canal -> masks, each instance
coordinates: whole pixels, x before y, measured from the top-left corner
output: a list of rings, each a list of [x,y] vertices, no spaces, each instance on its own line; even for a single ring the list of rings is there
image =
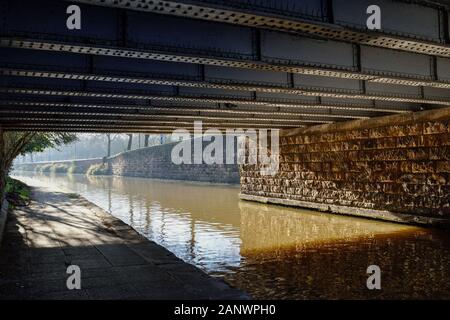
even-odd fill
[[[16,172],[14,178],[27,182],[55,185],[65,191],[79,194],[123,221],[151,240],[163,246],[185,261],[195,265],[214,277],[221,277],[231,285],[246,291],[253,297],[263,299],[424,298],[450,298],[450,235],[444,231],[351,217],[340,216],[305,210],[240,201],[238,197],[240,187],[163,181],[123,177],[100,177],[77,175],[42,175],[30,173]],[[382,290],[371,291],[366,288],[367,266],[376,264],[381,268]]]

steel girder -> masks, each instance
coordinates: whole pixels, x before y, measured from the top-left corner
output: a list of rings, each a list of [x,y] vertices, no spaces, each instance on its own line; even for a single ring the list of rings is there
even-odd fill
[[[32,94],[37,88],[14,88],[8,88],[12,94],[0,93],[0,101],[15,101],[30,104],[37,102],[43,107],[48,103],[50,108],[53,103],[69,103],[95,105],[107,105],[111,106],[122,105],[172,107],[225,108],[225,109],[242,108],[255,111],[294,112],[324,112],[332,114],[372,116],[393,113],[403,113],[424,109],[416,104],[406,104],[368,100],[313,98],[309,100],[297,99],[295,95],[287,97],[281,102],[275,102],[269,97],[265,97],[266,102],[257,97],[252,99],[220,98],[214,96],[209,98],[198,96],[190,96],[186,98],[175,97],[159,92],[141,93],[119,91],[114,93],[122,93],[121,98],[112,98],[105,89],[96,88],[96,91],[104,95],[94,95],[92,91],[87,94],[79,96],[73,93],[73,88],[60,88],[56,86],[51,90],[47,87],[39,90],[40,94]],[[59,89],[62,94],[58,95],[51,93]],[[439,105],[430,105],[426,108],[437,108]],[[138,96],[141,100],[133,98]],[[122,95],[126,92],[130,95]],[[19,92],[28,92],[22,94]]]
[[[137,101],[141,104],[150,103],[154,101],[162,103],[178,104],[179,106],[188,105],[186,106],[204,103],[211,104],[221,104],[253,107],[255,110],[259,107],[264,108],[274,108],[289,109],[293,112],[298,113],[308,113],[308,110],[312,110],[316,113],[326,113],[332,115],[338,115],[343,118],[349,117],[351,118],[359,114],[366,116],[377,112],[386,113],[401,113],[412,110],[404,108],[398,109],[374,105],[372,101],[343,100],[341,105],[335,104],[327,104],[322,97],[323,104],[318,104],[313,101],[296,101],[278,102],[271,99],[256,99],[252,96],[246,97],[232,96],[229,98],[217,97],[213,94],[207,93],[189,95],[173,94],[158,92],[144,94],[141,92],[123,90],[119,91],[109,91],[97,89],[73,90],[73,88],[56,88],[52,89],[48,87],[44,88],[29,87],[25,88],[15,87],[11,88],[7,87],[0,87],[0,92],[10,98],[18,96],[39,96],[77,98],[102,99],[117,100],[116,104],[126,100]],[[437,105],[450,105],[450,102],[439,101]],[[417,106],[415,110],[419,110]]]
[[[241,127],[248,128],[276,129],[301,127],[307,124],[315,124],[332,123],[332,121],[316,120],[305,120],[293,121],[289,124],[283,123],[281,124],[271,120],[264,121],[261,123],[256,123],[251,120],[242,119],[237,121],[231,118],[227,119],[223,119],[219,118],[215,119],[199,119],[195,117],[178,119],[174,118],[159,117],[154,119],[134,119],[110,116],[102,118],[89,115],[70,115],[72,116],[57,114],[35,115],[29,114],[24,116],[22,113],[11,113],[0,116],[0,119],[6,123],[1,127],[8,128],[27,125],[37,127],[42,126],[67,125],[70,129],[70,125],[95,127],[97,124],[116,126],[125,126],[128,128],[140,128],[142,129],[156,127],[166,127],[170,128],[183,127],[194,127],[194,121],[202,121],[202,125],[206,127],[221,128],[237,128]],[[45,121],[51,123],[42,123]]]
[[[93,126],[74,125],[70,124],[65,125],[65,124],[45,126],[36,126],[32,124],[26,125],[12,125],[2,128],[6,131],[32,131],[43,132],[47,131],[58,132],[64,132],[95,133],[101,132],[120,133],[132,133],[159,134],[164,133],[169,134],[178,129],[183,129],[192,133],[195,129],[192,127],[183,127],[179,125],[170,127],[150,126],[139,127],[133,126],[116,126],[97,124]],[[219,130],[223,132],[233,129],[235,127],[223,127],[219,128],[215,125],[210,127],[204,126],[202,130],[204,132],[209,129]],[[253,129],[258,130],[258,127]]]
[[[422,55],[399,52],[395,50],[378,49],[367,46],[359,46],[337,41],[322,41],[294,34],[280,33],[252,28],[173,17],[90,6],[82,30],[66,30],[65,25],[65,5],[60,1],[43,0],[39,1],[21,0],[7,0],[2,12],[3,24],[1,45],[24,48],[129,57],[170,61],[189,62],[301,73],[352,79],[385,81],[386,76],[390,81],[410,80],[427,80],[437,82],[446,82],[450,77],[449,60],[430,58],[430,51]],[[444,70],[444,75],[434,73],[432,64],[437,64],[437,70]],[[33,21],[39,19],[39,24]]]
[[[185,94],[192,94],[208,96],[208,89],[226,90],[221,96],[216,94],[218,97],[227,98],[226,92],[231,93],[235,91],[255,92],[254,96],[258,96],[258,93],[270,93],[272,102],[281,102],[286,100],[286,95],[292,95],[308,97],[323,97],[334,98],[375,100],[384,101],[437,104],[447,105],[450,100],[450,96],[448,97],[440,90],[441,96],[434,96],[437,90],[427,90],[417,87],[391,86],[367,84],[360,84],[359,89],[354,88],[321,87],[315,86],[314,83],[307,85],[306,80],[314,81],[314,78],[306,78],[303,85],[293,83],[294,88],[281,85],[272,85],[260,86],[240,84],[239,79],[207,81],[193,81],[166,79],[158,79],[146,77],[131,77],[109,74],[87,74],[46,71],[37,71],[0,68],[0,75],[7,76],[41,78],[68,80],[111,82],[115,86],[121,84],[144,85],[139,87],[142,89],[147,85],[156,85],[198,88],[199,90],[180,89],[174,90]],[[380,90],[387,90],[384,92]]]
[[[0,103],[0,110],[4,111],[8,110],[34,113],[39,112],[43,113],[56,111],[61,112],[78,112],[85,111],[91,113],[97,112],[100,114],[115,114],[113,113],[127,114],[131,116],[144,116],[147,114],[182,114],[205,115],[213,114],[220,115],[234,115],[236,116],[245,115],[256,118],[260,116],[269,117],[272,119],[294,119],[298,117],[323,117],[339,119],[357,119],[368,118],[357,113],[349,114],[337,114],[311,108],[304,112],[273,107],[267,108],[256,108],[251,106],[233,105],[208,105],[206,104],[198,106],[182,105],[129,105],[114,105],[98,103],[97,104],[77,103],[33,102],[16,101],[4,101]]]
[[[236,123],[243,123],[255,125],[295,126],[296,124],[311,123],[326,123],[333,122],[325,115],[307,115],[302,117],[280,118],[266,118],[252,114],[246,115],[231,115],[225,116],[212,113],[200,114],[196,112],[193,114],[171,114],[165,113],[143,114],[132,114],[116,112],[106,112],[99,110],[84,109],[56,111],[23,110],[15,110],[0,108],[0,122],[20,116],[24,119],[44,117],[56,115],[60,118],[70,120],[79,117],[85,121],[96,120],[100,119],[105,120],[119,120],[124,122],[137,123],[147,123],[158,120],[191,121],[217,121],[220,123],[223,121],[232,121]]]
[[[380,57],[379,52],[368,50],[365,54],[367,60],[374,59],[366,64],[366,69],[374,72],[390,69],[385,63],[378,61],[385,58],[400,71],[408,74],[403,76],[381,76],[372,75],[359,78],[356,74],[354,79],[344,79],[341,74],[334,77],[327,77],[323,75],[302,74],[294,74],[287,72],[266,71],[253,69],[242,69],[230,67],[223,67],[189,63],[166,62],[144,59],[133,59],[93,55],[84,55],[70,54],[52,51],[35,51],[20,49],[3,48],[0,52],[0,67],[20,71],[50,71],[62,73],[74,73],[89,74],[96,73],[115,76],[119,75],[128,77],[151,78],[174,80],[190,80],[216,82],[224,81],[235,84],[250,84],[262,86],[276,86],[300,88],[308,88],[305,83],[312,83],[311,87],[322,87],[336,90],[359,91],[365,86],[377,84],[389,84],[403,86],[440,88],[445,89],[450,88],[450,59],[438,59],[435,66],[426,59],[413,60],[405,64],[403,56],[397,56]],[[420,69],[423,77],[436,80],[428,80],[420,79],[411,72],[413,68]]]
[[[133,58],[137,59],[200,64],[211,66],[233,67],[253,70],[270,71],[353,80],[364,80],[376,83],[418,86],[441,88],[448,88],[450,76],[450,60],[446,58],[438,58],[429,56],[398,52],[390,50],[367,47],[358,48],[351,46],[345,50],[346,61],[339,64],[332,64],[338,54],[333,46],[335,43],[312,40],[317,45],[302,44],[299,48],[295,48],[295,39],[284,39],[283,44],[275,43],[269,48],[277,48],[283,51],[271,53],[272,57],[263,57],[259,60],[236,54],[227,58],[228,53],[219,54],[212,52],[194,53],[180,49],[172,52],[161,47],[157,50],[147,49],[138,49],[138,47],[106,46],[95,44],[82,44],[70,41],[60,42],[29,38],[9,37],[2,36],[0,40],[0,47],[50,51],[112,57]],[[314,48],[322,53],[318,60],[314,61],[317,52],[310,52],[303,56],[299,56],[293,51],[289,52],[284,49],[288,46],[297,52],[303,52],[304,48]],[[272,35],[271,39],[277,39],[277,35]]]
[[[251,120],[258,123],[267,120],[269,116],[271,121],[278,123],[286,123],[295,122],[307,118],[323,118],[352,119],[364,119],[368,117],[355,116],[351,117],[345,116],[322,114],[314,114],[310,113],[304,114],[285,114],[273,116],[273,113],[261,113],[263,112],[254,113],[246,111],[228,110],[195,109],[175,108],[152,108],[144,112],[140,111],[134,113],[127,109],[90,108],[76,107],[55,108],[51,110],[42,110],[42,108],[30,107],[23,107],[18,110],[15,106],[0,106],[0,115],[13,113],[30,114],[63,114],[71,115],[75,114],[79,115],[106,116],[116,116],[120,117],[125,116],[131,118],[142,119],[158,117],[167,117],[180,119],[185,117],[190,118],[197,117],[200,121],[203,117],[209,119],[214,118],[238,120],[242,118]]]
[[[306,1],[284,0],[275,1],[255,0],[189,0],[167,1],[141,0],[75,0],[76,2],[113,8],[129,9],[137,11],[170,15],[244,26],[279,30],[305,34],[318,37],[399,50],[449,57],[450,53],[447,25],[448,13],[445,7],[437,6],[433,7],[399,1],[378,0],[376,4],[380,6],[383,13],[383,22],[382,29],[377,32],[368,32],[366,25],[366,9],[374,1],[364,0],[310,0]]]
[[[312,76],[304,76],[264,71],[246,70],[234,68],[215,67],[178,63],[147,61],[141,62],[131,59],[80,56],[58,53],[36,52],[32,53],[26,50],[16,50],[6,49],[0,55],[0,73],[6,75],[23,76],[25,84],[36,84],[26,78],[58,79],[58,83],[53,80],[52,87],[60,85],[66,81],[76,80],[81,88],[95,87],[94,81],[109,83],[111,90],[123,90],[123,86],[150,92],[153,85],[177,86],[182,88],[172,88],[167,91],[193,97],[208,97],[208,95],[228,100],[233,94],[248,99],[251,95],[255,100],[266,102],[309,104],[318,104],[318,108],[329,108],[381,112],[400,112],[404,110],[417,110],[418,106],[411,104],[392,104],[386,105],[386,101],[418,102],[423,103],[435,98],[432,88],[425,89],[412,86],[386,85],[368,82]],[[25,85],[13,77],[3,78],[5,85]],[[377,100],[374,105],[368,101],[356,101],[358,97]],[[354,101],[343,101],[334,97],[354,98]],[[256,91],[246,95],[238,94],[237,91]],[[21,64],[23,60],[35,62],[25,66]],[[24,67],[33,68],[33,70],[21,69]],[[446,98],[444,93],[438,99]],[[322,100],[320,96],[329,96]],[[211,91],[202,89],[216,89]]]
[[[157,119],[153,121],[140,122],[132,121],[124,121],[113,119],[100,119],[71,117],[71,119],[62,118],[57,115],[49,115],[37,117],[27,117],[25,118],[14,115],[10,117],[4,117],[9,121],[2,128],[8,128],[21,126],[42,127],[62,127],[66,125],[70,128],[71,126],[76,127],[85,127],[94,128],[98,125],[104,126],[132,128],[141,129],[164,128],[173,129],[178,127],[183,128],[194,128],[194,121],[189,121],[165,120]],[[295,128],[310,124],[319,124],[324,123],[319,121],[307,121],[296,124],[289,125],[283,124],[278,124],[270,126],[270,124],[256,124],[243,121],[237,123],[230,121],[225,120],[221,121],[202,121],[202,127],[207,128],[244,128],[267,129]],[[41,121],[52,121],[48,124]]]
[[[108,126],[104,127],[97,126],[99,127],[91,128],[73,127],[70,129],[64,126],[56,127],[50,127],[46,128],[42,127],[26,126],[20,127],[11,127],[7,129],[5,127],[4,131],[20,131],[43,132],[68,132],[68,131],[76,133],[124,133],[122,134],[131,133],[156,134],[169,134],[176,129],[156,128],[139,129],[131,128],[112,127]]]
[[[311,0],[301,1],[286,0],[176,1],[124,1],[120,0],[82,1],[105,6],[83,6],[83,30],[68,31],[65,27],[67,3],[53,0],[4,0],[0,5],[0,85],[0,124],[6,128],[10,124],[29,128],[38,120],[58,130],[53,122],[65,119],[75,125],[67,128],[93,130],[107,120],[118,129],[150,130],[156,116],[175,120],[174,126],[182,126],[181,120],[210,120],[217,124],[272,125],[287,126],[329,122],[450,105],[450,61],[447,57],[447,34],[440,25],[434,29],[434,18],[437,13],[441,23],[448,14],[441,8],[431,7],[422,12],[424,30],[406,29],[403,20],[397,25],[387,17],[386,22],[392,26],[377,33],[362,31],[338,11],[346,6],[361,6],[353,2]],[[231,14],[246,12],[258,16],[252,19],[267,22],[250,24],[215,17],[211,19],[178,12],[182,2],[192,7],[215,8],[238,10]],[[168,7],[176,5],[175,11],[153,13],[151,5]],[[310,24],[311,32],[296,30],[290,19],[303,26]],[[360,33],[370,40],[341,38],[355,36],[352,32]],[[416,5],[407,4],[413,17],[418,13]],[[386,36],[390,45],[369,42],[377,37],[381,43]],[[287,28],[276,28],[277,19],[285,21]],[[306,37],[306,33],[329,40]],[[74,123],[78,116],[84,125]],[[90,117],[97,117],[100,122],[93,122]],[[249,11],[244,4],[250,4],[253,9]],[[338,35],[325,28],[334,28]],[[27,123],[16,122],[22,117]],[[273,118],[272,124],[263,118]],[[120,120],[126,127],[120,129]],[[410,34],[400,32],[402,28]],[[128,103],[133,106],[123,108]],[[336,6],[328,7],[331,2]]]

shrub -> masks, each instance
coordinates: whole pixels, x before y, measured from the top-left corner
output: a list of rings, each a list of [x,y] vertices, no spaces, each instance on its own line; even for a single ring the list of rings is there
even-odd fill
[[[81,174],[85,173],[83,169],[83,168],[80,167],[75,165],[73,162],[67,171],[68,174]]]
[[[53,164],[50,169],[51,173],[60,174],[64,174],[68,172],[69,166],[66,164]]]
[[[30,202],[30,198],[31,192],[29,187],[25,184],[20,181],[7,177],[6,182],[5,191],[8,202],[14,206],[21,206],[26,205]]]
[[[107,175],[109,174],[108,165],[106,164],[95,164],[90,166],[86,173],[88,175]]]
[[[40,165],[36,167],[36,171],[39,173],[50,173],[53,165],[51,164],[42,164],[44,165]]]

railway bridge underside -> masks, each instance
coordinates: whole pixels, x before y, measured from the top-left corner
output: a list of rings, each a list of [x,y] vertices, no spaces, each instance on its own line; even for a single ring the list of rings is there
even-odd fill
[[[281,129],[280,168],[274,176],[261,176],[257,165],[243,165],[241,171],[241,198],[249,200],[269,202],[398,221],[432,224],[446,224],[450,219],[449,199],[450,195],[450,74],[449,3],[445,1],[357,0],[190,0],[168,1],[138,0],[2,0],[0,4],[0,131],[40,131],[169,133],[178,128],[193,129],[194,121],[202,121],[203,129],[252,128]],[[369,30],[368,19],[376,19],[381,18],[379,28]]]

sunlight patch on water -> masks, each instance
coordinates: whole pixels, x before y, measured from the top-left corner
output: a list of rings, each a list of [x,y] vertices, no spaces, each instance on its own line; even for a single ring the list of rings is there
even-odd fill
[[[162,181],[146,179],[117,177],[38,175],[20,173],[14,177],[30,185],[55,186],[66,192],[79,194],[128,224],[145,236],[163,246],[185,261],[194,264],[212,275],[223,277],[231,284],[248,292],[256,298],[285,298],[298,299],[321,298],[356,298],[379,297],[410,298],[442,296],[450,297],[450,236],[440,231],[412,226],[271,205],[239,201],[239,187]],[[384,287],[381,293],[368,292],[365,286],[366,269],[369,264],[378,264],[383,270]]]

